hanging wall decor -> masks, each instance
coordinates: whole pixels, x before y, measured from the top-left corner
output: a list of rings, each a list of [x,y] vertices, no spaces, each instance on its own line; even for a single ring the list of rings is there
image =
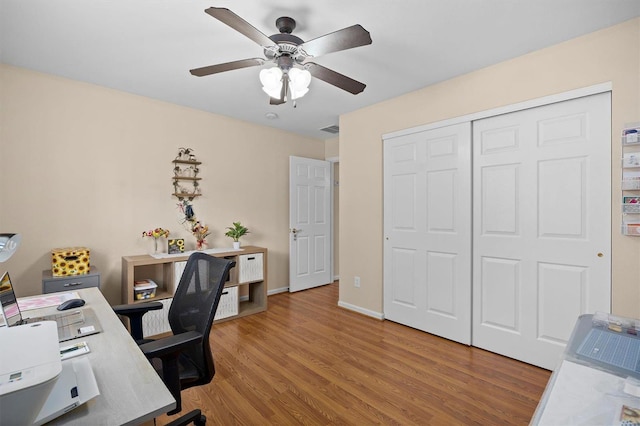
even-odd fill
[[[622,132],[622,182],[621,186],[622,192],[622,234],[630,236],[640,236],[640,128],[640,122],[627,124]]]
[[[177,197],[179,201],[177,206],[180,212],[182,225],[196,238],[196,250],[202,250],[206,248],[207,244],[206,237],[210,235],[209,227],[202,222],[196,217],[193,206],[191,203],[195,197],[202,195],[199,183],[201,179],[198,175],[201,162],[197,161],[192,148],[180,148],[176,157],[173,161],[174,166],[173,173],[174,171],[173,181],[174,191],[173,195]]]
[[[181,201],[186,199],[191,200],[201,195],[201,191],[199,183],[201,179],[198,175],[201,162],[197,161],[192,148],[180,148],[177,156],[173,161],[174,166],[173,170],[174,174],[173,179],[174,195]]]

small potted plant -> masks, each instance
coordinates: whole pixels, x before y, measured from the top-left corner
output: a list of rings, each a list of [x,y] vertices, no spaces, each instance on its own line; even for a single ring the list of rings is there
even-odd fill
[[[233,245],[234,249],[240,249],[240,244],[239,239],[243,236],[249,233],[248,228],[244,226],[239,222],[233,222],[233,227],[226,227],[227,231],[225,234],[225,236],[232,238],[234,242]]]

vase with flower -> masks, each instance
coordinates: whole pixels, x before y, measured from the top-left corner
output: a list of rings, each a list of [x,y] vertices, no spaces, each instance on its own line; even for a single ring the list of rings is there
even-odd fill
[[[191,230],[193,235],[196,239],[196,250],[202,250],[206,248],[207,243],[205,239],[210,233],[208,226],[203,224],[198,221],[196,221],[193,225]]]
[[[160,228],[156,228],[148,231],[143,231],[142,236],[143,237],[152,237],[154,242],[154,253],[158,253],[158,239],[162,238],[162,237],[166,238],[170,235],[170,231],[167,229]]]

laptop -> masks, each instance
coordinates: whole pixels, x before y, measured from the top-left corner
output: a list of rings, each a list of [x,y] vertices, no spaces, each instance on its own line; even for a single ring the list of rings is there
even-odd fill
[[[62,312],[57,314],[28,318],[23,318],[14,292],[9,273],[6,271],[0,280],[0,303],[6,324],[8,327],[36,322],[45,321],[56,321],[58,329],[58,338],[59,342],[70,340],[101,332],[102,329],[94,312],[91,308],[76,309]]]

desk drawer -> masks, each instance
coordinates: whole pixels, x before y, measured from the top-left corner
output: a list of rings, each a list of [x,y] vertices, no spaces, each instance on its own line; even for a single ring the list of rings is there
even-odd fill
[[[43,274],[42,287],[42,293],[50,293],[64,291],[70,291],[92,287],[100,287],[100,273],[91,271],[93,272],[89,274],[63,277],[53,277],[47,276],[49,271],[45,271]]]

